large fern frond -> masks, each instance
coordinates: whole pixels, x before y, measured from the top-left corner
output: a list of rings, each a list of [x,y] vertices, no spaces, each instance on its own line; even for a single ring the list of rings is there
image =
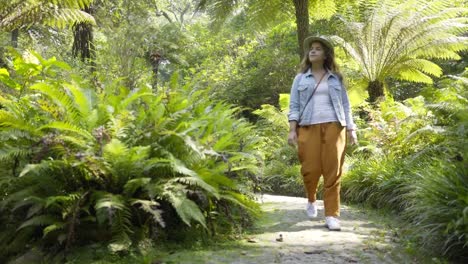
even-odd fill
[[[26,149],[23,147],[15,146],[15,147],[8,145],[0,145],[1,146],[0,151],[0,162],[5,161],[10,161],[14,159],[14,158],[18,158],[21,159],[27,157],[32,154],[32,150],[30,148]]]
[[[147,200],[135,199],[131,201],[131,205],[139,205],[139,208],[145,212],[150,214],[151,215],[153,220],[157,223],[163,227],[165,227],[165,222],[163,221],[162,214],[163,211],[156,208],[160,205],[156,202],[151,200]]]
[[[59,222],[61,221],[57,219],[55,215],[39,215],[31,218],[22,223],[17,229],[18,230],[28,227],[33,226],[41,226],[50,225],[57,222]]]
[[[73,124],[59,121],[54,121],[40,127],[39,130],[56,130],[61,132],[62,133],[67,134],[72,133],[79,136],[83,137],[83,139],[91,140],[95,140],[92,134],[85,130]]]
[[[71,122],[75,123],[75,121],[80,119],[82,116],[79,110],[77,109],[73,100],[68,94],[54,86],[43,82],[38,82],[30,86],[30,90],[38,91],[49,98],[58,108],[54,107],[48,108],[44,107],[43,109],[47,111],[50,109],[52,116],[56,115],[57,109],[59,112],[59,118],[65,121]]]
[[[164,192],[163,191],[162,196],[170,202],[172,206],[176,211],[178,215],[183,222],[189,226],[191,226],[191,219],[196,221],[206,228],[206,224],[205,217],[200,209],[195,202],[187,198],[183,187],[172,184],[166,184]]]
[[[9,31],[23,27],[27,27],[36,23],[43,23],[63,27],[67,24],[78,22],[82,22],[95,24],[95,21],[93,17],[87,13],[80,10],[79,9],[90,5],[94,0],[81,0],[77,1],[65,0],[30,0],[26,1],[18,0],[2,0],[0,7],[0,29],[4,31]]]
[[[129,236],[133,233],[132,228],[131,219],[131,212],[125,201],[125,200],[122,196],[104,192],[96,192],[94,196],[95,196],[95,200],[94,209],[95,207],[98,222],[101,224],[107,223],[111,227],[113,239],[112,240],[116,243],[126,243],[131,240]]]

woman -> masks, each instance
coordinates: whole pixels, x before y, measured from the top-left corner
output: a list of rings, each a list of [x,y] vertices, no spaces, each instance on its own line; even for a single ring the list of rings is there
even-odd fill
[[[301,165],[301,172],[308,198],[308,203],[306,209],[307,215],[312,218],[317,217],[316,193],[319,179],[323,174],[324,180],[324,190],[325,224],[329,230],[342,230],[338,218],[340,214],[340,180],[344,162],[346,139],[346,133],[350,144],[357,144],[356,127],[352,118],[348,96],[342,81],[341,75],[335,62],[334,49],[329,41],[321,37],[309,37],[304,41],[305,55],[300,66],[300,71],[295,78],[291,89],[290,100],[290,111],[288,115],[290,130],[288,137],[288,143],[292,145],[298,145],[298,154]]]

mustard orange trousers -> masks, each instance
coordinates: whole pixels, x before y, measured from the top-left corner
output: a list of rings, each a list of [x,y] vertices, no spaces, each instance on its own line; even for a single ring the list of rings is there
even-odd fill
[[[303,177],[305,189],[308,197],[309,202],[315,202],[318,183],[321,176],[323,175],[324,181],[324,198],[325,216],[334,216],[336,217],[340,215],[340,185],[344,162],[346,141],[346,129],[337,122],[325,123],[299,127],[298,130],[298,154],[301,165],[301,173]]]

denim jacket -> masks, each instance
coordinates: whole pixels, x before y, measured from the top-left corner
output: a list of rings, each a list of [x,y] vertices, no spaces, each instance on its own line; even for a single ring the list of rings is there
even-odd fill
[[[290,101],[288,117],[288,121],[297,121],[300,126],[311,125],[312,108],[313,100],[310,100],[307,106],[305,105],[316,85],[316,81],[313,76],[310,69],[305,73],[297,74],[293,82],[290,95]],[[339,122],[349,130],[355,130],[356,129],[351,112],[349,100],[346,90],[339,77],[335,74],[329,71],[328,72],[328,78],[323,80],[328,82],[329,92],[332,104]],[[302,118],[299,116],[302,112]]]

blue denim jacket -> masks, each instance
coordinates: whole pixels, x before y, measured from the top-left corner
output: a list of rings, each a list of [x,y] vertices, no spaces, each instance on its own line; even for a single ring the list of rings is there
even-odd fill
[[[310,69],[305,73],[297,74],[293,82],[290,95],[290,100],[288,118],[289,121],[297,121],[300,126],[311,125],[312,108],[313,100],[311,100],[307,106],[305,105],[313,90],[316,84],[316,81],[312,74]],[[329,92],[333,107],[337,117],[342,126],[345,126],[348,130],[352,129],[356,129],[351,112],[349,100],[346,90],[339,77],[335,74],[329,71],[328,78],[323,80],[328,82]],[[302,118],[300,117],[300,113],[302,113]]]

